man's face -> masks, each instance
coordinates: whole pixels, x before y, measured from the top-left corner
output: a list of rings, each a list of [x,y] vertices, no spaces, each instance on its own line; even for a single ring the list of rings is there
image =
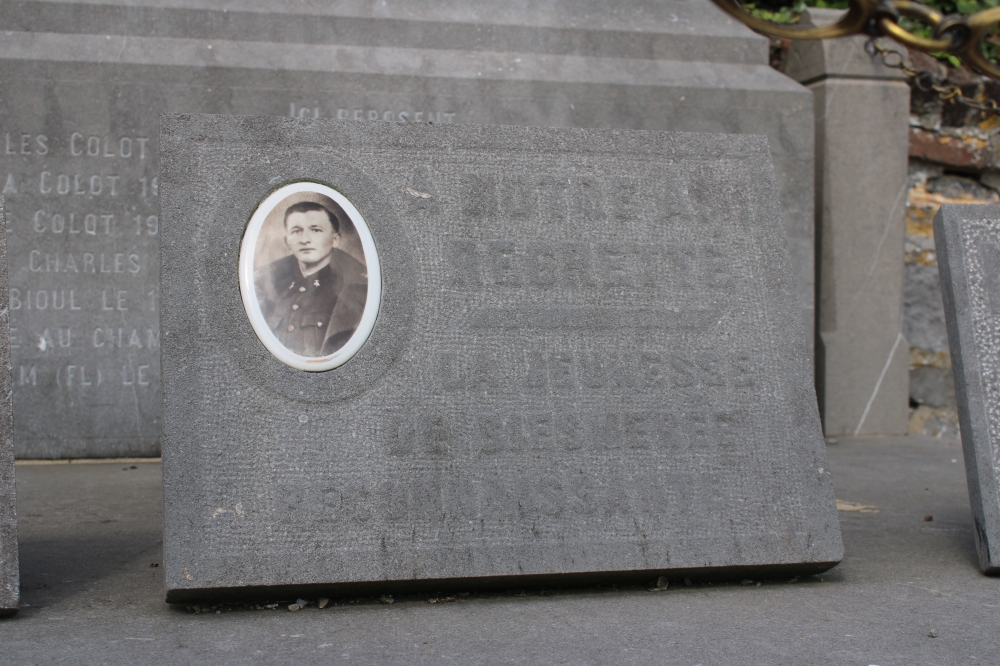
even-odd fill
[[[285,242],[301,264],[307,267],[316,265],[327,259],[331,253],[338,236],[334,231],[331,221],[325,212],[321,211],[295,212],[289,215],[285,223],[286,229]]]

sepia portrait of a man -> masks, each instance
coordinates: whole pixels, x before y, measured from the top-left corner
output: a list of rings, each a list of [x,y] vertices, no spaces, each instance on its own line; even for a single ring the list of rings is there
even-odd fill
[[[272,332],[289,351],[304,357],[320,357],[330,355],[345,345],[358,327],[363,315],[368,295],[368,278],[365,257],[357,231],[346,213],[332,199],[315,192],[298,192],[279,202],[268,216],[257,239],[253,275],[256,294],[261,313]]]

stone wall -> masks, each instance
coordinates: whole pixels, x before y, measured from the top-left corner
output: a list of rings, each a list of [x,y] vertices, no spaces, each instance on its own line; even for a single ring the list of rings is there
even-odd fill
[[[910,142],[910,179],[907,199],[904,304],[904,333],[910,344],[910,432],[940,437],[954,436],[958,431],[955,395],[932,226],[934,216],[942,203],[1000,203],[1000,116],[981,112],[961,104],[942,101],[936,93],[913,87],[911,95]],[[924,54],[910,51],[909,58],[918,69],[927,70],[961,88],[964,96],[984,101],[992,99],[1000,103],[1000,83],[976,75],[966,69],[953,69]]]

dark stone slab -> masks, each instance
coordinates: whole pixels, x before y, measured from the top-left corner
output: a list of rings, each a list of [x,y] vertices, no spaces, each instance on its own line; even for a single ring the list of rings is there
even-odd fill
[[[161,127],[163,442],[167,600],[345,590],[392,581],[509,583],[513,575],[548,583],[560,576],[631,575],[690,570],[706,575],[824,570],[841,559],[842,547],[825,450],[766,138],[761,137],[458,125],[418,125],[250,117],[165,115]],[[244,230],[260,202],[279,186],[302,179],[314,179],[335,188],[359,209],[373,235],[381,263],[382,301],[373,332],[356,356],[330,372],[299,372],[274,359],[257,338],[244,309],[237,272]]]
[[[1000,573],[1000,464],[996,453],[1000,435],[1000,269],[1000,206],[991,204],[973,205],[944,204],[933,221],[948,332],[962,440],[980,567],[988,574]]]
[[[0,617],[16,613],[19,599],[19,578],[13,433],[11,410],[11,389],[8,286],[7,271],[6,234],[0,234]],[[4,222],[4,197],[0,195],[0,222]]]
[[[17,454],[22,457],[156,456],[161,432],[159,390],[157,120],[161,113],[192,112],[454,123],[594,127],[763,134],[770,137],[803,321],[810,330],[813,322],[813,112],[811,93],[767,66],[767,42],[702,0],[591,2],[556,0],[534,4],[531,11],[482,0],[443,3],[412,0],[377,7],[355,3],[286,2],[276,12],[249,0],[226,4],[197,0],[170,7],[149,0],[64,3],[0,0],[0,171],[0,188],[9,203]]]

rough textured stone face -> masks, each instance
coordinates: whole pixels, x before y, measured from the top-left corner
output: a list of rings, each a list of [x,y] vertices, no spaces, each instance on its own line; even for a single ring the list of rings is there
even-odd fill
[[[763,137],[484,126],[438,126],[221,116],[165,116],[161,124],[162,328],[166,586],[170,601],[234,595],[247,587],[278,595],[298,587],[393,581],[500,580],[506,576],[695,570],[737,576],[742,569],[821,571],[841,559],[842,545],[767,142]],[[384,286],[378,319],[367,343],[347,364],[323,374],[295,371],[272,357],[254,335],[241,301],[237,271],[242,235],[255,208],[275,187],[301,179],[321,181],[343,194],[363,214],[378,249]]]
[[[980,566],[986,573],[1000,573],[1000,436],[1000,256],[1000,205],[946,205],[942,206],[934,221],[935,235],[942,285],[964,453]]]
[[[225,3],[194,0],[170,7],[151,0],[109,0],[103,3],[0,0],[6,38],[0,44],[1,188],[9,203],[17,447],[22,458],[157,454],[160,434],[158,295],[158,118],[161,113],[218,113],[417,122],[590,127],[759,134],[769,136],[807,339],[811,341],[813,284],[813,110],[811,93],[767,66],[767,42],[704,0],[547,1],[532,3],[531,9],[483,0],[444,3],[416,0],[388,4],[283,2],[278,12],[252,0]]]
[[[6,244],[5,234],[0,234],[0,617],[17,611],[19,596],[19,578],[16,511],[14,456],[10,393],[11,389],[10,355],[8,313],[8,290]],[[4,222],[4,197],[0,195],[0,222]]]

